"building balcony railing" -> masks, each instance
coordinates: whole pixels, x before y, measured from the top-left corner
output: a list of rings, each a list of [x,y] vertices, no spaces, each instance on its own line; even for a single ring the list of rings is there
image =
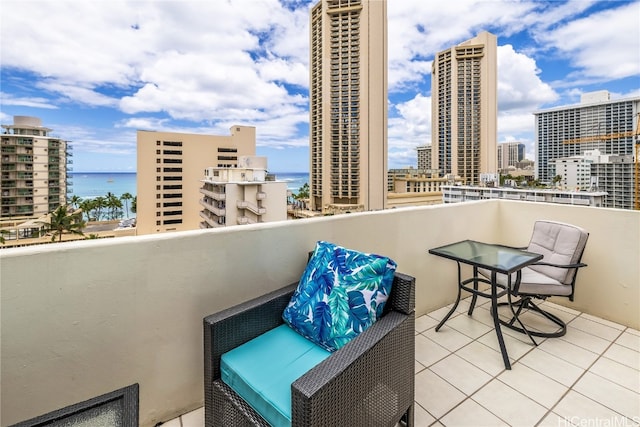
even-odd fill
[[[398,270],[416,277],[416,318],[452,303],[456,296],[457,269],[451,261],[428,255],[427,249],[466,239],[517,246],[527,245],[535,220],[546,219],[574,223],[591,232],[582,261],[589,265],[578,276],[575,300],[551,299],[556,303],[622,325],[640,330],[640,244],[640,211],[497,200],[407,208],[214,229],[69,242],[19,248],[0,248],[2,330],[1,399],[2,425],[9,425],[136,383],[140,384],[140,426],[150,427],[203,406],[202,321],[203,317],[299,280],[309,252],[318,240],[328,240],[355,249],[387,255],[397,262]],[[480,225],[468,218],[483,218]]]

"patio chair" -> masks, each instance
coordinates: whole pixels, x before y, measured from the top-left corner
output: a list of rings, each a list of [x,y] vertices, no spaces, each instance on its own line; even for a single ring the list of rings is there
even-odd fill
[[[535,222],[531,239],[525,250],[541,254],[545,257],[540,261],[522,269],[519,282],[513,273],[511,277],[509,301],[500,305],[511,305],[513,316],[508,322],[500,322],[507,327],[530,336],[543,337],[547,338],[564,336],[566,332],[566,324],[561,318],[541,308],[533,300],[545,300],[549,297],[555,296],[566,297],[573,302],[575,291],[575,286],[578,269],[586,266],[581,260],[589,235],[585,229],[574,225],[546,220],[540,220]],[[528,310],[537,313],[550,321],[554,330],[548,331],[539,331],[517,326],[516,321],[522,325],[520,315]],[[498,274],[497,279],[500,284],[508,286],[508,277],[503,274]],[[490,271],[478,270],[483,276],[490,277]],[[520,299],[513,302],[510,299],[512,295]]]
[[[347,344],[333,352],[309,370],[285,384],[285,390],[290,391],[290,426],[393,426],[402,421],[406,425],[413,426],[414,384],[414,368],[415,278],[395,271],[392,288],[381,317]],[[251,341],[248,345],[279,328],[294,330],[284,325],[283,314],[299,284],[294,283],[286,287],[204,318],[204,356],[205,426],[267,426],[271,425],[257,410],[222,380],[222,358],[224,354]],[[277,348],[266,356],[252,355],[261,375],[269,370],[272,359],[287,358],[290,348]],[[313,347],[308,354],[319,351]]]

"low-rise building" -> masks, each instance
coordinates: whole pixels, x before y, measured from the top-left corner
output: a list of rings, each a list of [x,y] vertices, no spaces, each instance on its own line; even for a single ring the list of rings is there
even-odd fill
[[[523,201],[553,203],[599,207],[603,207],[605,198],[608,193],[601,191],[571,191],[552,189],[531,189],[499,187],[487,187],[456,185],[442,185],[443,203],[457,203],[461,202],[494,199],[505,199]]]
[[[200,228],[211,228],[285,220],[287,219],[287,184],[283,181],[277,181],[274,176],[267,173],[267,157],[241,156],[238,160],[238,166],[233,168],[219,167],[210,167],[205,169],[200,192],[202,196],[199,203],[203,209],[200,212],[201,221]]]

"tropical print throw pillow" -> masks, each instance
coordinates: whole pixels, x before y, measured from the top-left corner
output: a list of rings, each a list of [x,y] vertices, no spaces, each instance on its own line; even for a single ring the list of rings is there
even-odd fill
[[[336,351],[376,321],[382,314],[384,306],[390,294],[396,265],[394,261],[386,257],[354,251],[328,242],[319,241],[300,280],[299,284],[283,314],[284,320],[296,331],[329,351]]]

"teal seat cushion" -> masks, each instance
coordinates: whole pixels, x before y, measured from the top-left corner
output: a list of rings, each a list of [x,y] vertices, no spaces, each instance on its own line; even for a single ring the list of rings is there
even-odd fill
[[[221,380],[228,385],[273,426],[291,426],[291,384],[302,375],[328,357],[331,353],[305,338],[293,330],[288,325],[284,324],[222,355],[221,360]]]

